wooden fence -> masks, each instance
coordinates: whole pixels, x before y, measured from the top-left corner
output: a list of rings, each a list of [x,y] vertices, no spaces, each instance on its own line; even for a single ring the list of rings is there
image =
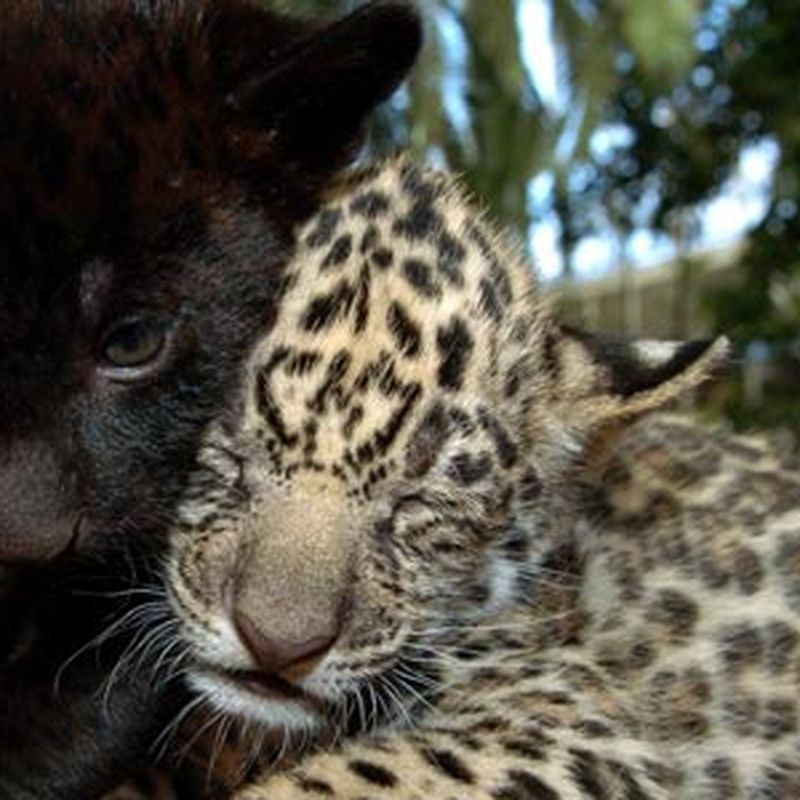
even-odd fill
[[[681,339],[703,337],[713,333],[711,321],[705,310],[704,298],[712,290],[733,284],[737,278],[737,265],[746,245],[741,243],[734,246],[697,253],[689,257],[647,269],[624,269],[600,280],[561,285],[553,289],[566,320],[590,330],[654,338]],[[771,416],[780,416],[779,424],[788,414],[772,414],[779,406],[796,408],[788,415],[800,423],[800,377],[796,362],[776,361],[765,344],[741,343],[732,360],[727,379],[705,388],[701,405],[729,409],[735,407],[752,416],[756,424],[771,424]]]
[[[736,278],[736,265],[743,251],[743,244],[697,253],[678,260],[649,268],[623,268],[611,275],[594,281],[561,284],[554,289],[565,316],[570,321],[591,330],[623,333],[658,338],[688,338],[707,335],[711,330],[710,321],[704,311],[703,298],[712,290],[733,283]]]

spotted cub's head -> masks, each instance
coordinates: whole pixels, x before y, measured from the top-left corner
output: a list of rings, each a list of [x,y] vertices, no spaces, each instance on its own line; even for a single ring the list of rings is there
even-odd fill
[[[526,263],[486,223],[451,179],[400,160],[354,175],[338,186],[321,212],[302,231],[274,328],[257,344],[242,375],[239,407],[210,431],[175,534],[168,576],[172,599],[191,658],[190,681],[218,708],[287,728],[341,724],[358,727],[385,713],[391,715],[436,684],[458,634],[535,592],[538,567],[559,542],[570,516],[570,484],[588,448],[619,424],[697,384],[722,355],[725,344],[614,344],[558,326],[540,299]]]

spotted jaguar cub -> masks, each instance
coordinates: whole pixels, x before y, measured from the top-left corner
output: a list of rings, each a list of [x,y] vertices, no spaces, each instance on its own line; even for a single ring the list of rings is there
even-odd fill
[[[312,797],[560,798],[787,797],[800,791],[800,741],[797,722],[800,482],[762,448],[673,419],[635,420],[704,381],[725,358],[727,343],[614,342],[561,326],[543,301],[526,262],[490,226],[452,179],[399,160],[355,173],[337,183],[320,213],[301,231],[273,328],[255,345],[243,374],[239,406],[210,429],[174,537],[167,578],[190,684],[221,726],[211,747],[238,720],[215,775],[242,799]]]

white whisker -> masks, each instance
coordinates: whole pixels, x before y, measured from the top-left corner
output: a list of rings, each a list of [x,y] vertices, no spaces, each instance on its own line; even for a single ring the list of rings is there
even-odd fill
[[[166,725],[164,729],[152,745],[151,750],[155,755],[155,761],[158,762],[163,759],[172,737],[177,731],[180,726],[192,713],[205,704],[205,699],[202,695],[198,695],[186,703],[184,707],[180,710],[171,722]]]

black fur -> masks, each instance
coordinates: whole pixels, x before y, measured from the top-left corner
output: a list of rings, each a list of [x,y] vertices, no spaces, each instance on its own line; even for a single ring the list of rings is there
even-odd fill
[[[255,336],[269,329],[281,291],[283,265],[292,250],[294,226],[313,212],[328,181],[354,155],[365,115],[394,89],[412,63],[420,41],[416,15],[403,3],[373,3],[329,27],[280,17],[237,0],[73,0],[20,0],[5,10],[0,25],[0,561],[11,565],[0,574],[0,605],[6,661],[0,668],[0,797],[85,798],[119,769],[118,752],[130,759],[154,717],[143,688],[130,681],[114,700],[118,713],[108,722],[92,697],[99,678],[85,667],[55,711],[46,690],[66,651],[97,633],[106,616],[51,587],[52,580],[70,571],[77,555],[105,559],[90,572],[126,573],[124,553],[150,558],[157,552],[206,424],[230,403],[237,370]],[[157,365],[137,378],[121,380],[102,366],[102,346],[107,330],[121,319],[144,312],[168,321],[172,335]],[[33,625],[53,643],[20,661],[11,658],[23,627]],[[57,558],[44,573],[34,565]]]
[[[81,648],[122,614],[134,611],[131,602],[115,596],[129,584],[113,579],[98,579],[96,564],[66,570],[63,566],[6,576],[0,642],[7,662],[0,673],[0,797],[4,800],[65,800],[98,797],[113,787],[120,777],[145,768],[151,744],[175,712],[181,697],[177,685],[165,685],[158,691],[153,690],[152,658],[146,656],[137,667],[118,670],[107,688],[103,682],[116,666],[130,640],[125,634],[111,635],[104,644],[80,653]]]

